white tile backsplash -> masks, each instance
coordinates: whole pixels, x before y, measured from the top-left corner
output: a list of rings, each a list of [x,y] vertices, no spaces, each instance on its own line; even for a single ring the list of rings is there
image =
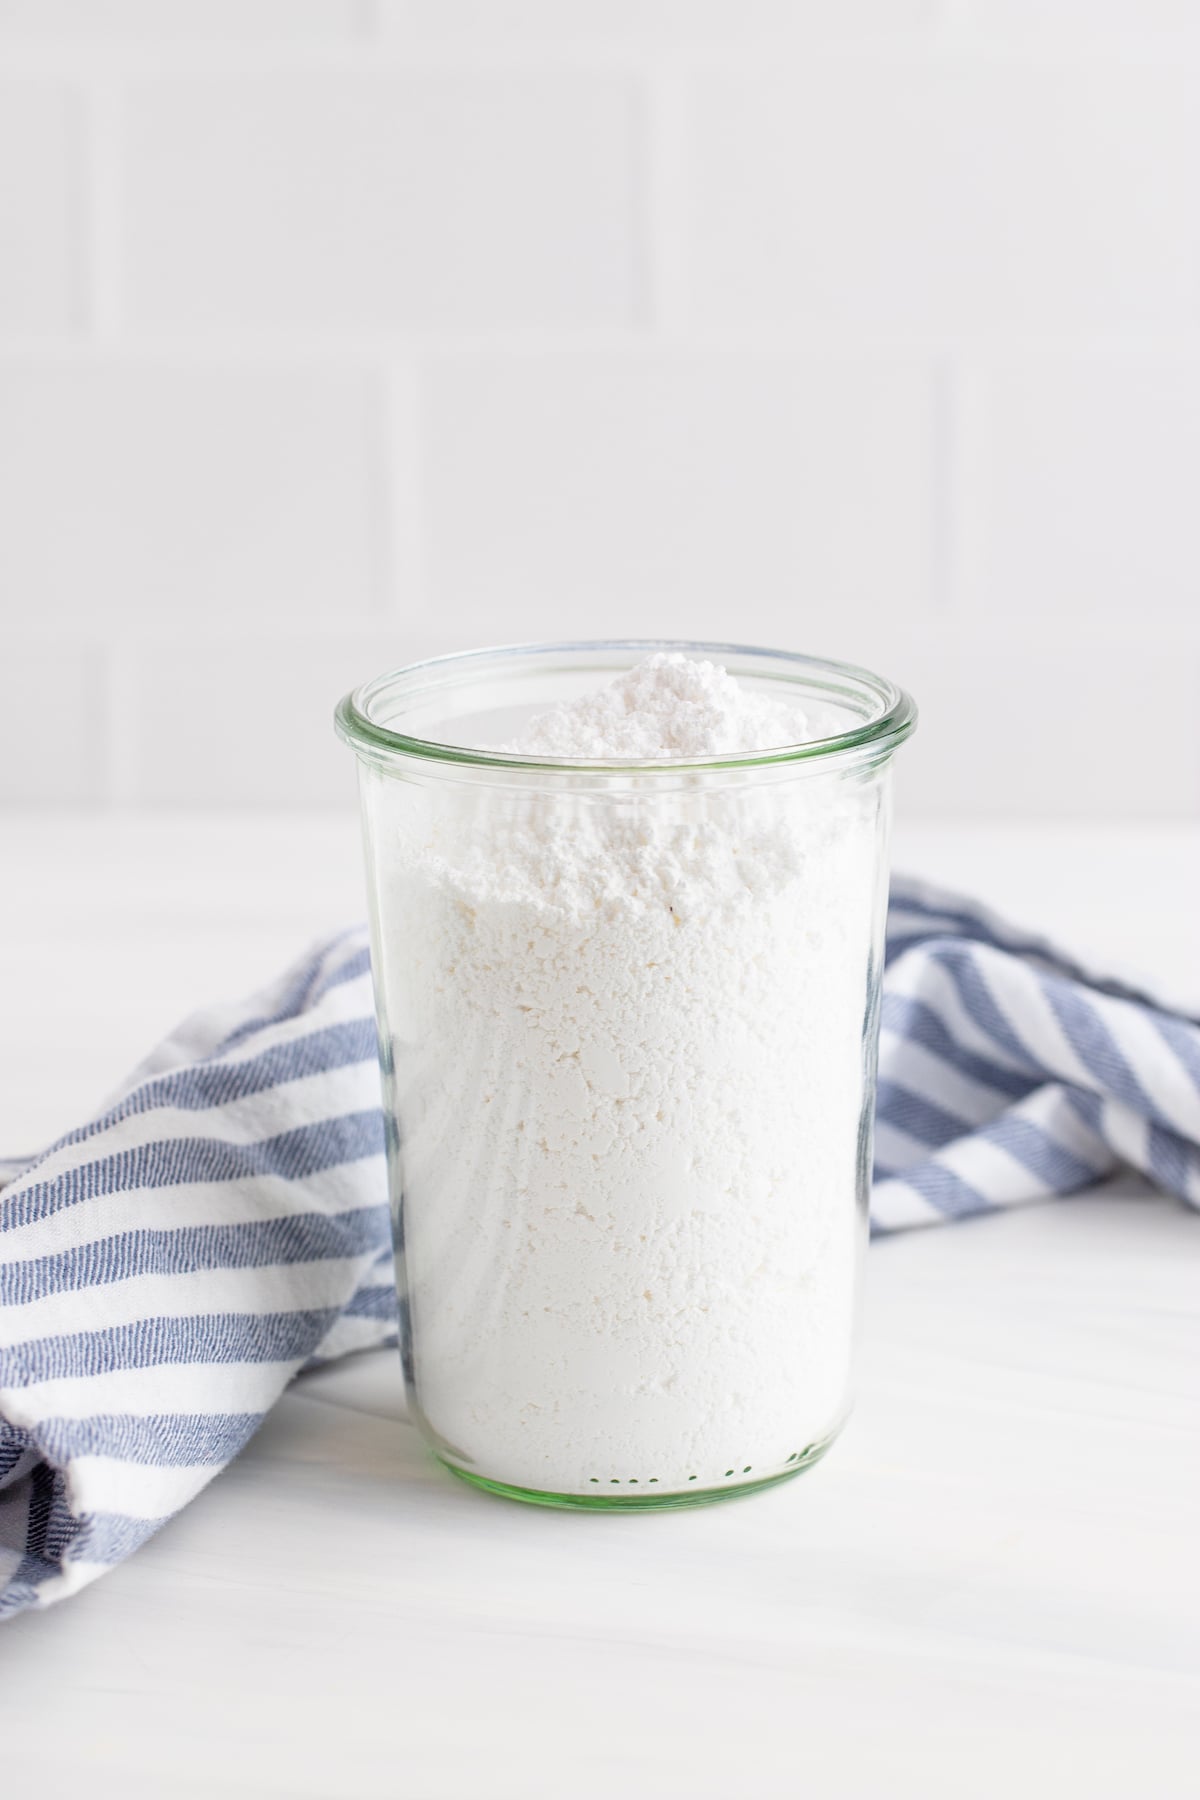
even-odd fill
[[[229,366],[174,367],[157,360],[16,362],[0,358],[0,589],[8,612],[23,624],[59,621],[65,636],[136,621],[204,626],[217,616],[236,628],[244,618],[272,618],[285,631],[296,618],[369,614],[382,605],[378,507],[382,438],[381,395],[362,370]]]
[[[1200,215],[1194,203],[1200,156],[1200,112],[1195,75],[1166,61],[1137,65],[1095,59],[1026,61],[966,54],[939,58],[887,55],[819,58],[766,76],[758,72],[697,78],[690,106],[691,157],[685,197],[690,264],[690,316],[701,324],[956,334],[993,331],[1182,329],[1200,327]]]
[[[131,95],[124,141],[130,317],[141,326],[376,328],[582,327],[631,324],[640,313],[637,198],[638,120],[632,83],[606,75],[339,74],[159,81]]]
[[[0,332],[59,330],[78,324],[82,314],[81,208],[82,204],[82,105],[63,84],[5,80],[0,71]]]
[[[366,26],[370,0],[0,0],[0,40],[54,43],[66,48],[81,42],[93,48],[110,44],[147,43],[191,46],[215,41],[228,43],[317,41],[350,37]]]
[[[964,372],[965,414],[977,447],[978,541],[972,552],[977,590],[968,601],[982,615],[1036,624],[1049,616],[1075,620],[1083,630],[1100,615],[1129,622],[1132,643],[1175,622],[1200,622],[1200,354],[1190,359],[1112,354],[998,361]]]
[[[1034,622],[1019,634],[906,636],[889,654],[889,667],[919,698],[922,716],[917,732],[896,761],[899,805],[915,815],[1018,820],[1197,817],[1200,813],[1200,747],[1195,729],[1195,695],[1200,684],[1200,648],[1181,652],[1153,636],[1135,653],[1116,636],[1045,639]]]
[[[485,641],[627,632],[750,639],[872,662],[913,686],[924,717],[901,768],[902,805],[913,815],[1170,818],[1200,811],[1200,105],[1200,15],[1179,0],[359,0],[0,0],[0,802],[125,805],[350,806],[354,783],[328,726],[337,694],[381,665]]]
[[[422,404],[427,578],[438,611],[470,622],[484,639],[613,632],[773,639],[836,638],[839,618],[926,613],[930,606],[933,520],[931,375],[927,364],[906,361],[637,353],[629,354],[439,358],[425,376]]]
[[[709,44],[730,48],[810,40],[854,38],[881,33],[892,35],[928,29],[938,18],[938,0],[566,0],[379,0],[379,14],[385,33],[401,43],[437,43],[472,49],[481,43],[493,46],[564,44],[592,46],[630,43],[672,48]]]
[[[47,804],[89,805],[104,800],[108,777],[106,694],[100,652],[63,644],[8,641],[0,658],[0,804],[25,806]],[[18,871],[0,871],[0,879],[17,877]]]
[[[1084,46],[1108,34],[1119,34],[1136,44],[1164,36],[1200,33],[1200,14],[1193,0],[956,0],[958,20],[963,27],[994,37],[1043,40],[1048,36],[1064,39],[1070,44]]]
[[[171,638],[155,638],[131,651],[135,674],[136,709],[132,727],[138,782],[132,800],[157,806],[306,809],[354,805],[356,774],[353,754],[334,736],[333,711],[342,694],[384,668],[403,664],[421,654],[421,646],[404,632],[324,633],[316,639],[292,638],[281,642],[260,632],[240,638],[234,657],[220,639],[189,645],[185,655]],[[212,697],[220,694],[223,711],[221,731],[212,730]]]

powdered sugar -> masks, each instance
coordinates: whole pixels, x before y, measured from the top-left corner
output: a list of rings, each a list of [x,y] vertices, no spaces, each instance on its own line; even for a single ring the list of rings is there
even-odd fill
[[[786,1472],[835,1431],[845,1409],[863,1210],[865,1067],[863,1043],[880,915],[882,774],[757,780],[753,770],[733,776],[632,776],[623,784],[424,791],[381,782],[377,825],[376,966],[389,1045],[408,1320],[407,1364],[415,1405],[440,1453],[459,1466],[523,1489],[627,1499],[694,1493]],[[525,754],[681,761],[778,747],[804,735],[796,710],[745,690],[715,665],[656,655],[606,689],[535,720],[518,741]]]
[[[535,756],[645,761],[698,759],[778,749],[805,741],[811,734],[802,709],[745,689],[719,665],[672,652],[652,654],[608,685],[581,700],[558,705],[530,722],[509,750]]]

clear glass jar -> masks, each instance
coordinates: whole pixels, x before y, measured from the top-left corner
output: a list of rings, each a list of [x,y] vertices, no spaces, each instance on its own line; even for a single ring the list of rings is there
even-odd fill
[[[404,1370],[413,1416],[437,1457],[460,1477],[516,1498],[568,1507],[660,1507],[707,1501],[790,1477],[825,1453],[847,1415],[870,1172],[892,752],[915,726],[913,702],[890,682],[843,664],[727,645],[620,642],[522,647],[442,658],[373,680],[340,703],[336,725],[359,759]],[[538,760],[475,746],[512,741],[531,714],[599,687],[658,648],[719,661],[746,687],[803,707],[822,735],[797,747],[685,764]]]

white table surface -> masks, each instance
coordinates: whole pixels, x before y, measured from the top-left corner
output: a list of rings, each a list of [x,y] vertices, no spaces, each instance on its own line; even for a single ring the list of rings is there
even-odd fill
[[[858,1411],[829,1460],[791,1485],[709,1509],[632,1518],[543,1512],[477,1495],[431,1466],[406,1423],[395,1358],[372,1354],[296,1383],[243,1456],[137,1556],[73,1600],[0,1626],[3,1792],[82,1796],[405,1796],[407,1800],[690,1800],[766,1792],[823,1797],[1146,1796],[1195,1796],[1200,1735],[1200,1221],[1130,1178],[1088,1197],[890,1241],[872,1249]],[[260,983],[314,935],[360,912],[356,832],[347,820],[198,818],[0,820],[0,1153],[26,1150],[77,1121],[182,1011]],[[1200,830],[942,827],[899,832],[898,864],[973,890],[1097,960],[1122,963],[1196,999],[1200,981]]]

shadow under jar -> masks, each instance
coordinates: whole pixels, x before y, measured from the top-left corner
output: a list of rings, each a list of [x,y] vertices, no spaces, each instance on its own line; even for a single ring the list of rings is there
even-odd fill
[[[630,1509],[704,1502],[789,1477],[822,1456],[847,1417],[869,1187],[892,754],[916,723],[912,701],[888,681],[847,665],[739,646],[634,641],[522,647],[448,657],[377,678],[340,703],[336,724],[358,756],[404,1365],[412,1415],[437,1457],[453,1472],[492,1491],[547,1505]],[[796,746],[685,763],[533,758],[477,746],[513,741],[533,714],[593,691],[659,649],[714,659],[747,689],[802,707],[816,735]]]

